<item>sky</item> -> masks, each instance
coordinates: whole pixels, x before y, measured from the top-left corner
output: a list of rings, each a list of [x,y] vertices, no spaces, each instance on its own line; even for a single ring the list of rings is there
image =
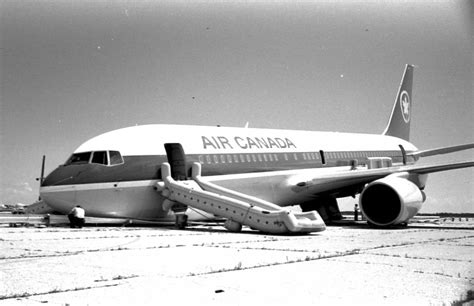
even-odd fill
[[[387,123],[404,67],[406,63],[415,64],[411,140],[420,150],[474,142],[472,26],[473,6],[469,1],[396,1],[333,1],[311,2],[285,1],[66,1],[5,1],[0,2],[0,158],[0,203],[31,203],[37,199],[42,155],[46,155],[46,174],[63,163],[81,143],[104,132],[128,126],[159,123],[235,126],[243,126],[249,121],[251,127],[369,133],[381,133]],[[473,168],[430,174],[426,191],[429,197],[421,212],[474,212]],[[472,150],[443,156],[426,158],[422,163],[474,160]]]

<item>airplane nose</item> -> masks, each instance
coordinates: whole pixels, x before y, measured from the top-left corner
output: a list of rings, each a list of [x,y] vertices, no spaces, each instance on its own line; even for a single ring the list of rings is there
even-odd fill
[[[40,191],[40,196],[46,203],[46,204],[59,212],[68,213],[73,206],[75,206],[75,184],[74,186],[73,181],[74,174],[70,171],[74,169],[67,169],[64,167],[58,167],[45,178],[41,186]]]
[[[64,213],[68,213],[71,208],[75,206],[75,193],[73,186],[69,185],[70,186],[55,186],[41,187],[40,192],[41,199],[49,206],[59,212]]]
[[[41,187],[56,186],[60,185],[71,184],[71,180],[73,179],[75,175],[74,171],[70,171],[73,169],[66,169],[66,167],[60,166],[54,170],[48,175],[45,177],[42,183]]]

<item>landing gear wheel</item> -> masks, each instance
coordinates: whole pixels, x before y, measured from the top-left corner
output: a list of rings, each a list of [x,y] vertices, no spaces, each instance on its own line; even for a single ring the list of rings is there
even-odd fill
[[[337,199],[333,197],[327,197],[323,198],[323,202],[325,207],[331,221],[338,220],[342,220],[342,215],[339,209]]]
[[[178,229],[185,229],[187,225],[188,216],[185,214],[177,214],[176,216],[175,227]]]
[[[226,229],[232,232],[240,232],[242,229],[242,224],[239,223],[235,221],[229,219],[225,221],[224,226]]]

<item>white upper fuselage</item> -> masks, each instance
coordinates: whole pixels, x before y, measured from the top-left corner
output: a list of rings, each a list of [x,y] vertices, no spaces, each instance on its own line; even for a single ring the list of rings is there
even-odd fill
[[[406,151],[417,151],[416,147],[402,139],[381,135],[329,132],[244,128],[177,125],[142,125],[115,130],[90,139],[76,149],[75,153],[104,150],[113,150],[120,151],[123,156],[156,155],[166,155],[164,143],[180,143],[187,154],[212,154],[247,153],[283,153],[323,151],[378,151],[399,150],[399,145],[403,145]]]

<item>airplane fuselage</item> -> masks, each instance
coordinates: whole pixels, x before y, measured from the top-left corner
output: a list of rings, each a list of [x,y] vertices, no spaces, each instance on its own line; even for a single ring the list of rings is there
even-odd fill
[[[156,185],[161,179],[160,165],[168,160],[165,143],[179,143],[184,148],[187,163],[198,162],[202,164],[202,177],[221,186],[263,199],[281,206],[295,205],[307,202],[327,193],[334,197],[342,197],[358,193],[366,181],[348,180],[337,181],[331,177],[337,176],[338,171],[346,171],[354,167],[361,169],[368,166],[370,159],[381,157],[390,158],[393,164],[402,164],[404,156],[400,146],[407,152],[405,163],[415,163],[408,155],[417,150],[411,143],[395,137],[379,135],[263,129],[170,125],[145,125],[116,130],[93,138],[81,145],[66,163],[47,176],[41,187],[41,197],[54,209],[66,213],[75,205],[80,204],[90,216],[142,219],[154,219],[173,218],[173,214],[162,208],[163,197],[156,190]],[[295,184],[306,179],[311,179],[320,174],[319,186],[310,193],[295,189]],[[199,217],[201,213],[192,211],[190,217]]]

